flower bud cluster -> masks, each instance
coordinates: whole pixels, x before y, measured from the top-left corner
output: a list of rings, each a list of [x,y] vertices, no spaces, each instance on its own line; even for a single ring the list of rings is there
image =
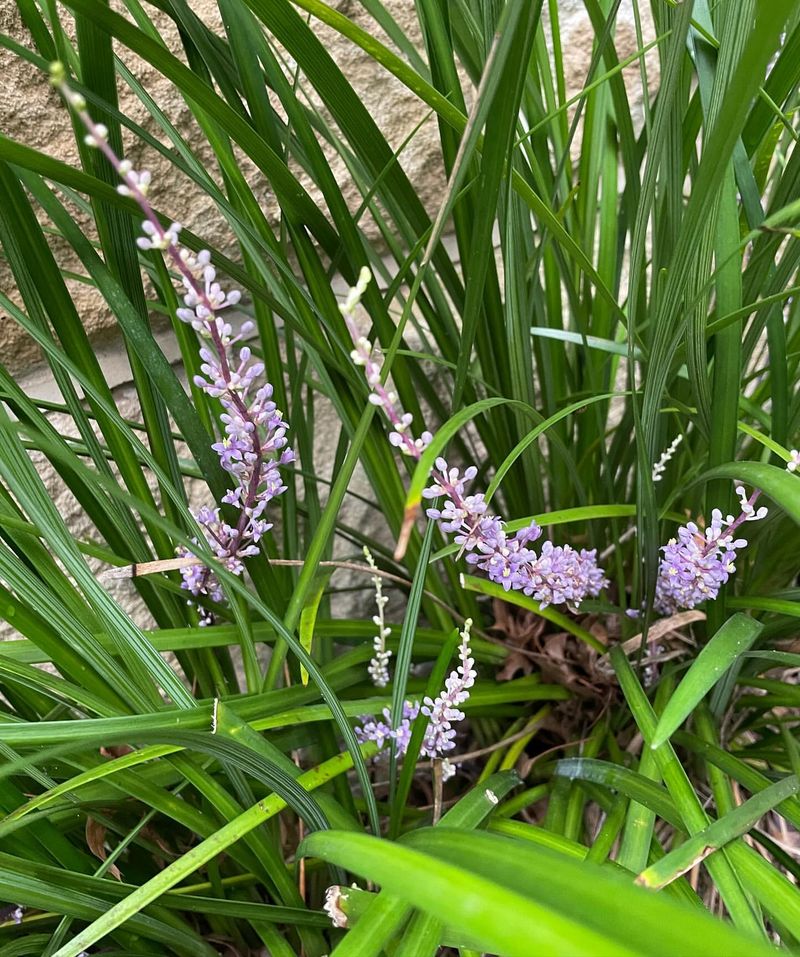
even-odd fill
[[[391,740],[395,741],[398,755],[404,755],[409,745],[412,732],[412,723],[419,714],[419,703],[405,701],[400,722],[396,728],[392,728],[390,708],[384,708],[382,712],[383,720],[370,716],[362,716],[362,726],[356,726],[354,730],[358,741],[362,743],[373,740],[380,750]]]
[[[739,526],[748,521],[757,521],[766,517],[768,510],[764,507],[754,508],[761,491],[757,490],[748,498],[744,489],[739,485],[736,490],[740,498],[741,511],[738,517],[729,514],[725,519],[719,509],[713,509],[710,524],[702,531],[694,521],[678,528],[677,536],[661,549],[663,556],[660,563],[656,586],[654,606],[659,613],[666,615],[693,608],[705,601],[716,599],[720,589],[728,580],[735,567],[736,553],[747,545],[747,540],[733,536]]]
[[[259,540],[272,527],[264,515],[269,502],[286,490],[278,468],[295,460],[292,450],[287,447],[286,426],[272,398],[272,385],[259,383],[263,376],[264,364],[254,359],[248,346],[239,344],[253,330],[253,323],[245,322],[237,334],[219,312],[241,301],[239,290],[223,291],[207,249],[196,254],[178,244],[182,227],[176,222],[164,228],[146,197],[152,178],[148,171],[136,171],[129,161],[119,159],[109,145],[107,127],[92,121],[83,98],[68,87],[63,66],[55,63],[51,69],[52,81],[79,116],[87,131],[85,142],[101,151],[121,178],[118,193],[136,200],[145,217],[137,244],[142,251],[162,250],[180,275],[184,289],[183,307],[177,310],[178,319],[191,325],[205,343],[200,351],[202,375],[195,376],[195,385],[220,402],[223,437],[213,445],[223,469],[231,476],[233,483],[221,500],[239,514],[233,524],[223,517],[219,508],[202,507],[194,516],[212,553],[232,574],[243,574],[245,559],[260,553]],[[216,602],[224,598],[218,578],[199,560],[182,568],[182,587],[195,597],[206,596]],[[202,610],[200,624],[207,624],[212,619]],[[178,554],[195,557],[191,550],[181,547]]]
[[[421,751],[423,755],[433,758],[442,756],[455,747],[456,731],[453,727],[453,723],[462,721],[466,715],[459,707],[468,700],[470,690],[474,685],[476,674],[469,641],[472,621],[468,618],[461,633],[461,642],[459,648],[459,664],[446,680],[444,690],[434,699],[425,696],[420,712],[428,719]]]
[[[368,565],[376,572],[370,579],[375,589],[375,598],[377,613],[372,619],[377,628],[377,633],[373,640],[374,655],[368,667],[368,673],[374,685],[383,688],[389,683],[390,678],[388,665],[392,652],[386,648],[386,639],[391,633],[391,628],[386,626],[384,609],[389,597],[383,594],[382,585],[382,580],[377,573],[377,566],[369,549],[365,545],[363,552]]]
[[[359,742],[374,741],[380,750],[390,741],[394,741],[398,755],[403,756],[408,748],[413,728],[412,722],[420,715],[427,721],[420,753],[423,757],[442,758],[455,747],[456,731],[452,724],[463,720],[465,716],[460,707],[468,700],[476,675],[470,644],[471,619],[467,619],[461,632],[461,642],[459,648],[459,664],[446,679],[444,689],[434,700],[426,696],[421,707],[417,702],[405,701],[399,727],[391,728],[391,714],[388,708],[383,709],[383,720],[368,716],[362,717],[362,724],[354,729]],[[454,767],[449,762],[443,769],[445,779],[455,773]]]
[[[669,463],[683,439],[683,434],[679,433],[666,450],[662,454],[659,460],[654,465],[652,471],[652,481],[655,483],[661,481]]]
[[[157,229],[151,222],[146,220],[141,224],[144,235],[136,239],[137,246],[143,251],[156,250],[166,251],[173,247],[177,247],[179,234],[182,228],[179,223],[173,223],[166,229]]]
[[[148,170],[138,171],[134,170],[133,165],[129,160],[120,160],[118,171],[119,175],[125,178],[125,182],[121,183],[117,186],[117,191],[119,195],[126,197],[133,197],[137,194],[147,196],[151,182],[151,174]],[[137,240],[137,244],[142,248],[148,248],[141,246],[141,240]]]

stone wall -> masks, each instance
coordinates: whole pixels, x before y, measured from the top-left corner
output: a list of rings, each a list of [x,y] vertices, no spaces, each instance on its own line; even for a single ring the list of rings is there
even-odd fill
[[[0,46],[0,130],[27,145],[70,164],[78,165],[78,155],[69,114],[44,74]],[[322,24],[316,31],[375,118],[394,150],[399,148],[429,111],[421,107],[416,97],[388,73],[377,71],[373,62],[362,51]],[[154,205],[226,252],[235,250],[225,224],[215,213],[213,202],[157,152],[146,147],[124,130],[126,154],[136,167],[149,169],[153,175],[152,196]],[[204,166],[215,172],[214,159],[179,92],[149,64],[117,45],[121,58],[183,137],[191,144]],[[437,132],[434,119],[427,120],[402,152],[401,162],[430,208],[442,191],[444,179],[435,148]],[[87,328],[101,341],[113,333],[114,320],[100,299],[85,284],[73,282],[70,289]],[[38,361],[37,349],[13,323],[0,325],[0,350],[14,371],[27,370]],[[13,0],[0,0],[0,31],[32,49],[33,45]],[[119,81],[120,110],[152,134],[160,132],[135,94]],[[268,185],[260,173],[244,158],[242,166],[262,208],[272,220],[278,210]],[[407,0],[390,0],[386,5],[411,37],[415,36],[414,6]],[[181,50],[173,22],[152,6],[147,9],[173,52]],[[192,0],[192,9],[208,24],[224,34],[215,0]],[[332,157],[334,172],[353,210],[361,200],[339,157]],[[359,4],[346,2],[335,4],[365,28],[371,23]],[[0,288],[7,292],[13,286],[7,267],[0,261]],[[54,244],[60,261],[67,267],[74,265],[67,250]],[[313,184],[300,179],[314,197]]]
[[[428,109],[392,76],[380,68],[358,48],[322,24],[316,31],[369,109],[393,149],[398,149],[421,122],[422,126],[402,151],[400,160],[426,204],[434,212],[445,182],[436,148],[437,129]],[[77,164],[78,157],[69,115],[44,76],[28,63],[0,47],[0,128],[5,134],[68,163]],[[153,194],[155,205],[224,249],[232,249],[229,233],[214,211],[212,202],[158,154],[126,135],[126,152],[136,166],[150,169],[154,175]],[[213,158],[178,91],[153,68],[120,47],[120,56],[178,130],[195,147],[202,162],[213,169]],[[591,57],[593,35],[581,0],[559,0],[569,95],[582,88]],[[113,335],[114,321],[102,302],[85,284],[73,282],[70,287],[86,326],[100,341]],[[39,358],[35,347],[13,323],[0,324],[0,349],[8,365],[20,372],[31,368]],[[631,1],[624,0],[618,20],[615,43],[621,60],[637,48]],[[0,5],[0,30],[24,45],[33,47],[14,0],[1,0]],[[154,134],[157,129],[135,95],[119,82],[121,110]],[[419,40],[412,0],[387,0],[385,5],[411,38]],[[333,5],[362,26],[375,32],[375,24],[356,0],[335,0]],[[255,169],[245,167],[256,195],[268,213],[276,212],[268,185]],[[155,7],[146,7],[174,52],[180,47],[173,23]],[[206,22],[223,32],[215,0],[193,0],[192,9]],[[641,87],[635,63],[625,73],[635,114],[641,113]],[[361,200],[337,157],[333,168],[349,202],[356,207]],[[12,290],[11,277],[0,261],[0,289]],[[68,251],[56,245],[56,253],[65,266],[73,265]],[[652,37],[650,22],[645,23],[646,37]],[[652,71],[656,56],[651,55],[647,63]],[[378,29],[377,35],[391,45]]]

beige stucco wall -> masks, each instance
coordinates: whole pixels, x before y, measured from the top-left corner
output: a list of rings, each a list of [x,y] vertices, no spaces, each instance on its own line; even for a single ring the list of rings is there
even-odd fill
[[[74,165],[78,159],[69,115],[41,73],[6,49],[0,47],[0,130],[18,140]],[[396,150],[429,112],[399,81],[375,65],[361,50],[321,23],[314,27]],[[153,196],[156,206],[226,250],[233,250],[229,233],[214,212],[213,203],[160,156],[127,135],[126,148],[135,165],[151,169],[154,175]],[[212,171],[214,160],[179,93],[158,72],[125,49],[117,47],[124,61]],[[437,129],[431,116],[402,151],[401,162],[432,212],[442,194],[443,176],[436,147]],[[580,90],[591,58],[592,35],[581,0],[559,0],[569,92]],[[87,328],[97,337],[113,334],[113,317],[87,285],[71,281],[71,290]],[[21,372],[37,360],[37,349],[12,322],[0,324],[0,350],[7,364]],[[0,30],[24,45],[33,46],[13,0],[0,0]],[[616,42],[620,59],[637,49],[630,2],[624,3],[618,20]],[[387,8],[411,37],[419,39],[412,0],[387,0]],[[135,95],[120,82],[121,109],[154,134],[157,130]],[[244,165],[261,205],[274,217],[275,209],[268,184],[257,170]],[[375,25],[355,0],[334,0],[332,5],[374,33]],[[146,7],[174,52],[181,49],[172,21],[154,7]],[[223,32],[215,0],[192,0],[192,8],[203,20]],[[338,157],[333,167],[349,202],[356,207],[360,199]],[[636,65],[625,71],[635,112],[641,111],[641,94]],[[13,285],[7,269],[0,261],[0,288],[13,294]],[[54,243],[59,260],[67,267],[74,265],[67,250]],[[69,13],[62,9],[65,26],[70,27]],[[388,42],[378,29],[377,35]]]
[[[45,76],[4,48],[0,48],[0,129],[9,136],[75,166],[79,159],[69,115]],[[382,129],[393,149],[397,149],[427,114],[414,95],[388,73],[378,73],[372,61],[330,29],[320,24],[318,32]],[[231,236],[208,197],[157,152],[143,145],[125,130],[126,154],[137,168],[147,168],[154,174],[151,195],[155,207],[197,232],[218,248],[236,255]],[[149,64],[117,45],[121,57],[169,119],[192,146],[205,167],[220,182],[212,155],[179,92]],[[443,175],[435,149],[436,127],[431,117],[403,150],[401,161],[427,203],[432,207],[443,188]],[[85,284],[71,281],[70,288],[86,327],[99,338],[112,333],[114,321],[98,296]],[[28,369],[37,359],[37,349],[13,323],[0,325],[0,349],[7,362],[16,370]],[[0,0],[0,31],[28,46],[33,46],[13,0]],[[153,135],[160,133],[138,98],[120,81],[119,92],[121,110]],[[274,222],[278,213],[268,182],[246,158],[241,163],[260,204]],[[332,155],[333,170],[352,209],[362,201],[342,162]],[[387,6],[410,35],[414,36],[414,6],[406,0],[389,0]],[[153,7],[147,9],[173,51],[180,55],[180,43],[172,21]],[[192,0],[192,9],[223,36],[224,32],[214,0]],[[368,18],[356,4],[339,3],[356,21],[368,26]],[[13,283],[7,267],[0,261],[0,289],[13,292]],[[66,267],[75,265],[67,249],[53,243],[59,259]],[[311,183],[301,177],[301,183],[318,199]]]

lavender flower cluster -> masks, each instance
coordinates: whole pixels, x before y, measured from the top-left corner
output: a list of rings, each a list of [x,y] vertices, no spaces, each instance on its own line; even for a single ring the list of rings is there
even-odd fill
[[[244,322],[236,335],[219,312],[240,302],[239,291],[223,291],[207,249],[195,254],[178,243],[182,226],[177,222],[164,229],[147,197],[152,174],[134,169],[129,161],[119,159],[108,143],[106,127],[93,121],[82,97],[67,86],[63,65],[57,63],[51,67],[51,79],[87,129],[85,143],[100,150],[121,178],[118,193],[136,200],[145,217],[137,244],[143,250],[162,250],[177,270],[184,288],[183,307],[177,310],[177,317],[194,329],[204,343],[200,351],[202,375],[195,376],[195,385],[217,400],[224,410],[220,417],[224,435],[213,447],[233,483],[221,500],[239,513],[235,523],[227,522],[219,508],[201,507],[194,516],[214,556],[233,574],[242,575],[245,559],[259,553],[259,541],[272,526],[264,515],[271,500],[286,490],[278,468],[295,460],[292,450],[287,447],[286,426],[272,398],[273,390],[269,383],[258,385],[264,373],[264,364],[254,360],[249,346],[239,344],[253,330],[253,323]],[[182,587],[195,597],[206,596],[217,602],[224,598],[218,577],[189,549],[180,548],[178,554],[191,560],[181,568]],[[200,609],[200,625],[208,624],[212,620],[206,609]]]
[[[454,535],[454,540],[466,554],[468,563],[475,565],[506,590],[518,590],[540,602],[543,607],[549,604],[566,604],[577,606],[587,597],[596,597],[608,583],[603,571],[598,565],[595,550],[575,550],[568,545],[558,546],[548,541],[543,543],[538,554],[529,546],[543,535],[541,528],[535,523],[511,536],[505,531],[505,522],[490,513],[483,493],[466,494],[466,486],[478,475],[476,466],[469,466],[462,475],[439,456],[432,474],[433,483],[422,493],[426,499],[445,499],[443,506],[427,508],[427,516],[439,522],[443,532]],[[355,345],[351,355],[355,364],[364,367],[366,378],[371,390],[370,401],[382,409],[391,426],[389,441],[405,455],[418,460],[433,439],[432,432],[425,430],[416,439],[411,432],[413,416],[400,407],[396,393],[385,386],[382,377],[382,358],[379,350],[360,333],[354,319],[354,312],[370,280],[369,270],[362,269],[357,286],[350,290],[346,300],[340,307]]]
[[[598,595],[607,584],[603,571],[596,563],[596,550],[576,550],[567,545],[559,547],[548,541],[543,543],[538,555],[529,545],[541,537],[543,529],[534,521],[511,537],[507,533],[501,520],[490,513],[482,493],[466,494],[466,485],[477,475],[477,467],[471,466],[460,476],[458,469],[449,468],[444,458],[437,458],[433,484],[423,491],[423,496],[428,499],[445,498],[443,508],[427,508],[427,516],[439,521],[442,531],[454,535],[454,541],[466,554],[467,562],[486,572],[489,578],[507,590],[519,590],[538,601],[542,607],[552,604],[567,604],[578,606],[585,597]]]
[[[231,475],[234,483],[221,500],[240,512],[235,526],[225,521],[219,508],[202,507],[195,515],[215,556],[231,573],[239,575],[244,571],[243,559],[259,553],[259,541],[273,526],[264,516],[269,503],[286,490],[278,468],[294,461],[294,454],[287,444],[285,423],[272,398],[273,390],[271,384],[255,385],[265,370],[263,364],[252,360],[250,349],[245,345],[238,350],[238,363],[233,360],[233,348],[251,329],[252,323],[244,322],[238,335],[233,337],[231,326],[218,317],[198,319],[207,310],[202,300],[191,309],[179,310],[179,317],[197,327],[202,321],[200,335],[208,329],[213,348],[203,347],[200,352],[203,376],[195,376],[195,384],[220,401],[224,411],[220,417],[225,436],[212,446],[219,456],[223,469]],[[190,565],[182,569],[183,587],[194,595],[206,594],[217,602],[223,597],[217,577],[206,566]],[[207,265],[203,271],[206,284],[213,278],[213,268]],[[195,289],[189,289],[184,299],[187,305],[196,299]]]
[[[476,677],[475,665],[470,646],[471,619],[467,619],[460,634],[459,663],[446,679],[444,690],[434,699],[426,696],[422,703],[406,701],[397,727],[392,727],[391,714],[388,708],[382,709],[383,720],[365,716],[361,726],[354,728],[357,737],[360,742],[375,741],[379,749],[393,739],[398,753],[401,757],[406,753],[411,737],[414,720],[421,714],[427,721],[420,753],[424,757],[445,759],[443,766],[443,776],[445,780],[455,772],[455,768],[445,757],[455,746],[456,731],[452,724],[462,721],[465,716],[461,707],[468,699]]]
[[[656,583],[655,608],[661,614],[670,615],[684,609],[691,609],[705,601],[716,599],[720,589],[735,569],[736,553],[747,545],[747,540],[733,536],[743,522],[761,520],[769,513],[766,507],[755,508],[755,503],[761,492],[756,489],[748,499],[743,487],[737,486],[741,509],[739,517],[729,515],[724,519],[719,509],[713,509],[711,522],[702,532],[693,521],[678,529],[677,536],[660,549],[663,554]]]
[[[397,727],[392,728],[392,716],[388,706],[382,710],[382,720],[373,716],[365,715],[361,718],[362,724],[354,728],[357,739],[361,742],[374,741],[381,750],[389,741],[395,740],[397,753],[402,756],[407,750],[410,741],[412,730],[412,723],[418,716],[420,712],[420,707],[418,702],[405,701],[403,707],[402,715]]]

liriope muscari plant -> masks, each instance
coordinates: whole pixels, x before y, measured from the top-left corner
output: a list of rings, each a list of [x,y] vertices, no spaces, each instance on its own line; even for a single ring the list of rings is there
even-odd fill
[[[220,312],[240,302],[238,290],[223,291],[207,249],[196,254],[179,244],[180,223],[163,226],[147,200],[151,174],[117,157],[107,140],[108,129],[93,120],[82,97],[70,88],[62,64],[53,64],[52,81],[86,127],[85,143],[101,151],[120,177],[118,192],[135,200],[145,216],[137,243],[142,250],[161,250],[178,273],[184,288],[183,305],[175,314],[201,338],[201,374],[194,383],[221,404],[222,438],[212,446],[233,483],[221,500],[239,513],[232,525],[216,507],[203,506],[193,514],[215,558],[236,576],[244,572],[244,560],[260,552],[259,542],[272,526],[266,514],[269,503],[286,489],[279,469],[294,460],[282,415],[274,403],[272,386],[263,380],[264,364],[255,360],[245,341],[254,327],[245,321],[236,333]],[[503,520],[490,512],[483,493],[467,491],[479,471],[474,464],[460,471],[438,456],[423,496],[432,502],[426,513],[460,548],[467,560],[506,590],[519,590],[544,606],[564,604],[576,610],[587,597],[597,597],[608,583],[594,551],[545,541],[535,548],[544,531],[535,521],[511,535]],[[655,609],[666,616],[716,598],[735,568],[734,561],[747,542],[733,535],[743,523],[764,518],[767,508],[754,508],[761,491],[748,495],[739,485],[740,515],[723,517],[717,508],[707,528],[688,521],[663,548],[655,591]],[[405,703],[401,717],[363,718],[358,736],[383,744],[392,739],[400,755],[407,749],[413,720],[422,713],[427,722],[421,754],[440,759],[454,748],[454,723],[464,718],[459,706],[467,700],[475,675],[469,643],[470,621],[461,632],[460,661],[438,698]],[[390,426],[389,442],[404,455],[419,460],[434,438],[429,429],[413,435],[413,416],[402,409],[396,394],[383,380],[381,350],[360,333],[354,315],[371,276],[365,267],[340,308],[354,343],[351,359],[364,370],[370,390],[369,401],[381,409]],[[180,548],[182,587],[195,599],[223,600],[222,588],[215,574],[190,548]],[[375,652],[368,671],[376,686],[385,687],[389,680],[382,592],[377,594]],[[653,481],[659,481],[681,438],[677,438],[653,468]],[[787,468],[791,473],[800,467],[800,454],[793,450]],[[201,603],[198,622],[203,626],[214,619]]]
[[[536,521],[509,537],[502,520],[489,512],[483,493],[467,493],[467,486],[477,475],[477,466],[470,466],[461,473],[439,456],[432,474],[432,483],[422,494],[429,500],[445,499],[441,508],[433,506],[427,509],[428,517],[437,521],[443,532],[453,535],[469,563],[486,572],[490,580],[500,583],[505,590],[518,589],[538,600],[542,606],[566,603],[576,607],[588,596],[597,596],[607,583],[602,569],[597,564],[595,550],[580,550],[545,542],[538,554],[529,546],[543,534]],[[464,719],[460,706],[468,699],[475,675],[469,644],[469,620],[461,633],[460,664],[448,677],[444,691],[434,700],[426,698],[421,708],[417,702],[405,701],[401,717],[394,720],[388,708],[383,711],[383,719],[365,716],[356,731],[361,741],[374,740],[380,748],[393,740],[398,754],[404,754],[410,741],[412,722],[421,713],[428,721],[420,754],[431,759],[443,759],[441,767],[444,781],[456,771],[446,755],[455,748],[453,723]],[[431,431],[423,430],[417,438],[412,431],[413,416],[400,407],[397,395],[382,380],[382,359],[380,351],[359,332],[354,313],[372,276],[365,267],[340,308],[355,345],[351,355],[355,364],[363,367],[370,390],[369,401],[383,411],[391,426],[389,442],[403,454],[418,461],[433,439]],[[388,660],[380,657],[379,645],[369,671],[377,685],[373,670],[383,678]],[[381,628],[378,615],[374,621]]]
[[[138,171],[117,156],[107,141],[108,129],[93,120],[82,97],[69,87],[62,64],[54,64],[51,71],[53,82],[86,127],[85,143],[102,151],[122,180],[117,191],[136,200],[145,217],[137,244],[143,250],[161,250],[177,270],[184,286],[184,305],[176,315],[193,328],[203,341],[200,351],[203,375],[195,377],[195,384],[221,403],[224,438],[213,445],[223,468],[236,480],[222,500],[239,511],[240,518],[234,526],[224,520],[218,508],[203,506],[194,515],[215,557],[233,574],[242,575],[245,558],[259,553],[259,541],[271,527],[264,513],[270,501],[285,490],[278,468],[295,460],[287,445],[285,424],[272,399],[273,389],[269,383],[257,385],[264,372],[264,364],[254,361],[247,345],[234,349],[252,330],[252,323],[244,322],[236,334],[219,312],[240,302],[239,291],[223,291],[207,250],[194,254],[179,244],[180,223],[173,223],[166,229],[157,218],[147,197],[151,176],[147,170]],[[407,702],[398,727],[369,719],[356,731],[362,741],[396,740],[399,754],[404,754],[411,738],[411,723],[420,713],[428,719],[421,751],[422,755],[439,759],[455,746],[453,723],[465,718],[458,706],[467,700],[476,675],[469,642],[471,620],[464,622],[458,665],[446,680],[444,689],[435,699],[425,698],[422,705]],[[190,560],[181,567],[182,587],[195,597],[205,596],[219,603],[223,598],[221,585],[211,569],[187,548],[180,548],[180,554]],[[373,576],[378,611],[373,620],[379,629],[369,673],[375,684],[381,688],[389,682],[388,662],[390,654],[385,647],[386,629],[383,612],[386,601],[379,576]],[[201,606],[199,625],[207,625],[213,620],[209,612]],[[455,771],[445,760],[442,766],[443,779]],[[364,551],[369,567],[376,569],[370,552]],[[350,293],[356,303],[362,291]]]
[[[542,536],[542,528],[534,521],[511,537],[506,533],[503,520],[490,513],[483,493],[467,493],[466,488],[479,472],[473,464],[460,473],[439,456],[432,474],[433,483],[422,493],[426,499],[444,499],[443,505],[427,508],[427,516],[439,522],[442,531],[453,535],[468,563],[474,564],[507,591],[514,588],[537,600],[543,608],[551,603],[578,607],[586,597],[596,597],[608,583],[602,568],[597,564],[596,551],[557,545],[545,540],[537,554],[530,546]],[[761,491],[757,489],[748,498],[743,487],[736,485],[740,501],[740,515],[723,517],[720,509],[713,509],[711,523],[702,531],[694,521],[679,528],[675,537],[663,547],[656,585],[655,608],[660,614],[669,615],[715,598],[734,570],[737,551],[747,546],[746,540],[733,535],[744,522],[760,520],[767,515],[766,507],[754,508]],[[434,438],[426,429],[416,439],[411,432],[413,417],[399,406],[397,395],[383,381],[381,351],[359,332],[353,316],[371,275],[365,269],[340,307],[354,340],[353,361],[363,367],[371,390],[370,401],[384,411],[391,428],[388,441],[406,455],[418,460]],[[677,437],[653,467],[653,481],[659,481],[682,439]],[[794,472],[800,464],[800,455],[793,450],[787,469]]]
[[[426,513],[461,547],[467,562],[486,572],[490,580],[534,598],[542,605],[565,604],[576,609],[586,597],[597,597],[608,583],[594,551],[545,541],[537,552],[530,546],[542,536],[542,528],[534,521],[511,537],[506,533],[504,521],[490,513],[483,494],[466,492],[479,469],[472,464],[461,473],[438,456],[432,475],[432,483],[422,494],[427,500],[444,500],[428,508]],[[712,509],[711,522],[703,528],[691,521],[678,529],[675,537],[662,547],[653,608],[666,617],[717,598],[720,590],[735,570],[736,555],[748,542],[734,535],[743,523],[765,519],[768,509],[754,506],[761,493],[757,488],[748,496],[742,485],[735,486],[740,500],[740,514],[723,516],[720,509]],[[381,350],[358,331],[354,314],[371,276],[366,268],[340,308],[355,344],[351,356],[356,365],[363,367],[370,390],[370,401],[382,410],[390,426],[389,442],[403,454],[418,461],[434,437],[427,429],[415,437],[411,428],[414,418],[400,407],[396,393],[383,380]],[[382,719],[365,718],[358,732],[362,738],[376,741],[380,747],[393,738],[400,754],[408,742],[410,723],[419,711],[417,703],[406,701],[401,718],[394,728],[387,708]],[[652,469],[653,482],[660,481],[683,436],[678,435]],[[800,453],[792,450],[787,468],[792,473],[800,467]],[[422,754],[441,755],[443,750],[427,749]],[[447,738],[448,751],[453,747],[452,734]],[[627,612],[632,618],[641,614],[636,609]]]

